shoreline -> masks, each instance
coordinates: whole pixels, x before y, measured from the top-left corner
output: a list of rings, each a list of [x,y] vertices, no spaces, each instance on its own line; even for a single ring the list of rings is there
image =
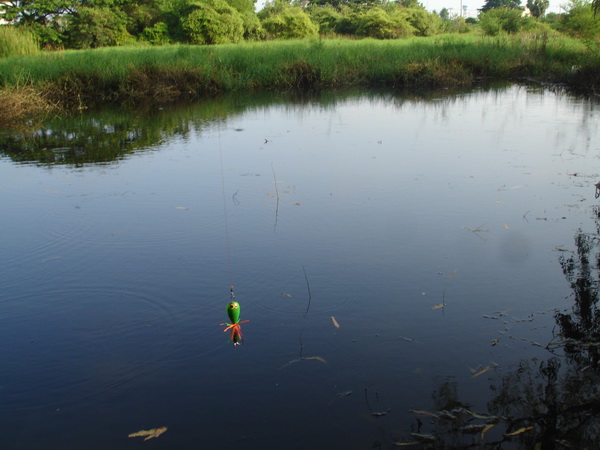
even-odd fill
[[[147,103],[165,104],[183,101],[192,101],[229,92],[284,91],[302,91],[341,87],[374,87],[423,89],[468,86],[481,78],[503,81],[531,81],[560,85],[579,92],[594,94],[600,91],[600,58],[579,41],[567,38],[532,35],[489,37],[470,35],[444,35],[427,38],[415,38],[391,41],[363,40],[332,40],[274,41],[214,46],[175,45],[160,47],[115,47],[90,50],[46,52],[35,55],[0,59],[0,126],[14,126],[52,115],[67,113],[113,104],[137,105]]]

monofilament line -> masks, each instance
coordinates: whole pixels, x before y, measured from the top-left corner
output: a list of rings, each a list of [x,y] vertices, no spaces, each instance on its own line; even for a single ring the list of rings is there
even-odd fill
[[[307,308],[305,313],[305,317],[308,314],[310,307],[312,296],[308,279],[306,271],[304,267],[304,265],[302,265],[302,268],[304,275],[307,287],[308,293],[308,301]]]
[[[221,183],[223,204],[224,216],[225,240],[227,257],[229,277],[230,277],[230,282],[233,286],[232,260],[231,257],[230,242],[229,229],[228,224],[228,220],[227,201],[225,192],[224,169],[222,151],[221,136],[220,127],[220,123],[218,123],[218,135],[219,155],[221,175]]]

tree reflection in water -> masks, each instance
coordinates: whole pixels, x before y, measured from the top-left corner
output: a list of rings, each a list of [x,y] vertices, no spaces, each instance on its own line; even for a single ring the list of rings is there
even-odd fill
[[[411,429],[411,441],[420,443],[420,448],[467,448],[590,449],[597,448],[600,438],[600,317],[598,284],[600,280],[600,208],[595,208],[596,231],[588,233],[580,229],[575,236],[576,250],[559,258],[563,272],[571,288],[574,302],[570,312],[559,312],[555,314],[556,325],[552,339],[546,348],[553,356],[541,361],[536,358],[520,361],[515,369],[502,377],[498,385],[489,386],[495,395],[487,404],[488,411],[484,414],[470,411],[469,406],[458,399],[458,383],[447,381],[441,384],[433,395],[436,412],[415,411],[416,417]]]

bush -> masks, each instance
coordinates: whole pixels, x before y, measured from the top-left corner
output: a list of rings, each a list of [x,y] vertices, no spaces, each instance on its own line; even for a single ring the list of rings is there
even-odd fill
[[[600,17],[594,15],[591,4],[584,0],[573,0],[568,12],[564,17],[559,27],[559,30],[573,37],[589,40],[596,40],[600,35]]]
[[[246,12],[241,14],[241,17],[243,22],[244,34],[243,36],[245,40],[261,40],[265,38],[266,34],[265,30],[262,25],[260,21],[254,12]]]
[[[310,15],[311,19],[314,23],[318,25],[320,34],[329,34],[337,32],[338,23],[342,17],[342,14],[337,11],[333,8],[329,6],[325,7],[317,7],[310,9]]]
[[[140,35],[140,39],[148,42],[154,45],[159,45],[168,44],[170,41],[170,39],[167,25],[163,22],[157,22],[154,26],[145,28]]]
[[[310,17],[299,7],[287,7],[270,15],[263,20],[262,24],[269,37],[277,39],[293,39],[314,37],[318,36],[319,27],[311,21]]]
[[[522,11],[517,9],[501,8],[494,8],[480,14],[479,19],[479,24],[485,35],[494,36],[504,32],[507,33],[516,33],[529,27],[533,21],[527,17],[522,17]]]
[[[244,35],[244,23],[241,16],[237,11],[222,0],[211,0],[211,3],[194,3],[194,10],[185,17],[182,21],[182,27],[186,35],[188,41],[194,44],[216,44],[235,43],[241,41]]]
[[[357,26],[356,34],[360,36],[369,37],[380,39],[393,39],[403,37],[411,36],[415,31],[408,21],[406,15],[396,12],[391,15],[381,8],[372,8],[363,13],[359,14],[357,17],[358,28]]]
[[[19,55],[34,54],[39,51],[39,46],[37,38],[33,33],[26,29],[8,25],[2,25],[0,28],[0,57]]]
[[[77,48],[81,49],[120,45],[132,40],[134,38],[126,31],[126,17],[120,10],[113,10],[106,7],[95,8],[81,7],[78,11],[77,15],[72,18],[68,28],[68,34],[70,37],[69,47],[73,48]]]
[[[439,16],[432,14],[421,8],[401,8],[397,10],[397,14],[405,18],[408,22],[415,30],[414,34],[418,36],[431,36],[440,33],[442,29],[442,21]]]

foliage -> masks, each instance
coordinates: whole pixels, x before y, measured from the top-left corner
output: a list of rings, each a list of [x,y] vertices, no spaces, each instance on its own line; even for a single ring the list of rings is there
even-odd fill
[[[312,22],[309,15],[300,7],[286,7],[279,11],[271,14],[262,21],[263,26],[270,38],[279,39],[298,39],[318,36],[319,27]]]
[[[127,29],[129,33],[135,36],[139,36],[147,29],[152,29],[156,23],[161,22],[161,5],[164,3],[163,0],[137,0],[124,2],[120,6],[120,8],[127,17]],[[149,39],[143,38],[144,41]],[[161,28],[160,25],[157,30]]]
[[[168,29],[168,26],[163,22],[157,22],[153,26],[145,28],[140,34],[140,39],[144,41],[148,42],[154,45],[161,45],[168,44],[170,40]]]
[[[193,11],[182,20],[182,27],[189,42],[195,44],[220,44],[240,42],[243,38],[244,32],[244,23],[240,15],[237,11],[222,0],[211,0],[210,3],[195,3]]]
[[[266,32],[260,21],[254,12],[246,12],[241,14],[243,25],[244,33],[243,38],[248,41],[257,40],[263,40],[266,36]]]
[[[516,9],[521,9],[520,5],[522,0],[486,0],[484,4],[480,10],[482,12],[486,12],[490,10],[499,8]]]
[[[582,39],[590,40],[594,40],[600,37],[600,18],[595,15],[591,4],[584,0],[572,0],[567,13],[564,17],[559,27],[559,30],[571,36]]]
[[[95,8],[81,7],[71,21],[68,27],[69,43],[71,48],[95,48],[99,47],[121,45],[132,39],[132,36],[126,31],[126,16],[121,11],[109,9],[108,7]]]
[[[35,35],[24,27],[18,27],[7,25],[3,26],[0,26],[0,57],[16,55],[36,54],[39,50],[39,46],[38,41]]]
[[[226,0],[229,5],[239,12],[243,14],[244,13],[254,13],[254,1],[252,0]]]
[[[549,0],[527,0],[527,7],[531,13],[533,17],[538,18],[543,17],[546,11],[549,6]]]
[[[501,33],[516,33],[526,28],[531,25],[530,19],[526,17],[522,17],[520,10],[505,8],[496,8],[480,14],[479,19],[480,26],[485,35],[495,36]]]
[[[360,36],[369,37],[380,39],[391,39],[413,35],[413,28],[408,21],[404,14],[397,14],[391,15],[381,8],[371,8],[365,12],[357,15],[357,27],[356,34]]]
[[[331,7],[338,8],[345,6],[356,7],[362,7],[367,9],[376,6],[380,6],[384,4],[384,0],[314,0],[309,2],[311,5],[320,6],[327,6]]]
[[[432,14],[421,8],[399,8],[396,13],[402,16],[405,16],[410,25],[414,28],[416,36],[430,36],[440,33],[442,26],[442,21],[437,15]]]
[[[473,19],[471,18],[456,17],[450,20],[443,20],[442,22],[440,31],[444,33],[459,33],[459,34],[472,32],[475,28],[477,22],[473,23],[470,19]]]
[[[309,14],[313,22],[318,25],[320,34],[323,35],[337,32],[338,26],[343,16],[343,14],[331,6],[326,6],[324,7],[314,7],[309,9]]]

